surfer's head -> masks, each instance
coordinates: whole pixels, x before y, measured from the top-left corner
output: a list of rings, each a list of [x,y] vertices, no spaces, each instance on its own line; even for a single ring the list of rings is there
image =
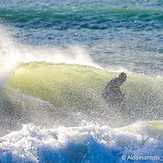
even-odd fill
[[[126,81],[127,77],[127,74],[123,72],[121,73],[120,73],[118,77],[122,82]]]

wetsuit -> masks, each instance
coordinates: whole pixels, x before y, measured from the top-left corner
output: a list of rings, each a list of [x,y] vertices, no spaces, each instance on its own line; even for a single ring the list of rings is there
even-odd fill
[[[103,96],[105,100],[109,103],[114,104],[121,104],[124,98],[124,94],[121,92],[120,87],[123,83],[119,78],[115,78],[111,80],[106,86],[103,92]]]

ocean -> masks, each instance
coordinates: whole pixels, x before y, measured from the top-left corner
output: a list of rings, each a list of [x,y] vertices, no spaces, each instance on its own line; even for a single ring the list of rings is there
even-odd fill
[[[0,163],[127,163],[131,162],[146,163],[158,163],[163,161],[163,120],[162,122],[163,113],[162,109],[163,103],[163,61],[162,57],[163,51],[163,2],[159,0],[65,0],[39,0],[35,1],[29,0],[0,0],[0,120]],[[121,88],[125,95],[125,103],[123,108],[115,107],[108,105],[101,95],[104,88],[108,82],[122,71],[128,74],[127,80]]]

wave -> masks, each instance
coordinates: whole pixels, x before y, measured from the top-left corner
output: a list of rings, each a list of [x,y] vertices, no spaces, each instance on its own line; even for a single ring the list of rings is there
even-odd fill
[[[110,71],[103,69],[95,63],[93,61],[85,50],[79,46],[74,46],[66,48],[58,48],[30,47],[16,43],[10,36],[5,29],[0,28],[1,37],[0,42],[1,72],[0,77],[1,85],[4,89],[0,97],[2,117],[6,117],[7,122],[2,118],[2,124],[9,124],[9,128],[15,128],[10,126],[10,124],[16,124],[17,121],[22,123],[39,119],[36,123],[40,123],[41,114],[45,115],[44,106],[46,109],[46,115],[44,119],[42,118],[43,123],[47,122],[51,123],[47,117],[52,115],[52,121],[63,121],[63,124],[70,122],[70,125],[79,123],[82,118],[88,120],[95,120],[104,124],[107,123],[111,126],[112,125],[119,126],[127,124],[137,120],[151,120],[155,119],[159,120],[162,118],[163,94],[163,80],[162,76],[156,78],[145,75],[127,72],[128,76],[128,79],[121,90],[126,94],[125,105],[124,109],[120,111],[120,108],[113,108],[107,104],[101,96],[103,90],[108,81],[117,76],[119,72]],[[13,118],[14,123],[10,123],[12,118]],[[21,98],[25,95],[28,98]],[[43,100],[41,102],[35,99]],[[50,106],[46,104],[50,102]]]
[[[3,135],[14,129],[20,128],[21,124],[29,122],[45,126],[51,126],[55,124],[67,126],[74,126],[78,125],[83,121],[95,122],[103,125],[107,125],[113,127],[117,127],[124,126],[139,120],[160,120],[163,116],[162,112],[163,100],[163,77],[152,77],[145,75],[128,72],[128,81],[123,85],[122,90],[125,94],[125,98],[123,108],[115,106],[112,106],[103,99],[101,95],[108,81],[117,76],[120,73],[86,66],[78,65],[57,64],[42,62],[33,62],[18,66],[11,74],[6,82],[3,93],[1,90],[0,102],[1,118],[1,125],[0,127],[2,132],[0,135]]]
[[[33,62],[18,67],[10,77],[7,83],[7,87],[19,90],[20,92],[30,96],[37,97],[43,100],[48,101],[53,104],[55,108],[62,108],[68,113],[72,111],[83,112],[86,114],[91,115],[98,120],[99,115],[99,121],[106,123],[112,123],[109,125],[121,125],[132,122],[137,120],[162,119],[163,93],[163,87],[162,83],[163,79],[162,77],[150,77],[145,75],[130,73],[128,71],[128,79],[122,88],[122,90],[125,94],[125,104],[123,109],[117,108],[112,107],[105,102],[101,95],[104,88],[108,81],[117,76],[118,76],[118,72],[111,72],[86,66],[75,65],[57,64],[50,64],[43,62],[39,63],[37,62]],[[123,120],[117,119],[118,115]],[[115,123],[112,124],[113,118]]]
[[[78,127],[62,127],[44,128],[30,124],[24,126],[20,131],[16,131],[9,134],[5,136],[0,138],[0,160],[1,162],[24,163],[28,162],[35,163],[44,163],[44,162],[48,163],[52,162],[59,163],[84,163],[88,162],[95,163],[120,163],[124,162],[127,163],[135,160],[139,163],[142,163],[142,161],[155,162],[161,162],[162,158],[162,130],[158,129],[157,126],[162,126],[162,122],[156,121],[158,122],[142,122],[136,123],[125,128],[112,129],[112,128],[106,126],[92,125],[85,125]],[[151,133],[152,130],[155,134],[153,136]]]
[[[18,41],[14,39],[9,32],[4,26],[0,25],[0,54],[0,68],[1,66],[0,75],[0,87],[3,87],[4,84],[10,75],[11,73],[18,65],[22,63],[26,63],[34,61],[42,62],[57,63],[75,64],[93,66],[93,67],[102,68],[97,64],[95,63],[89,55],[88,51],[84,48],[82,46],[76,45],[70,45],[66,47],[63,48],[59,47],[43,47],[36,46],[38,47],[27,46],[16,42]]]
[[[19,27],[30,28],[47,28],[52,27],[57,30],[76,29],[107,29],[113,27],[124,27],[138,29],[146,28],[148,26],[155,28],[162,28],[163,24],[163,10],[150,9],[130,8],[111,8],[107,6],[99,6],[101,5],[96,6],[92,5],[92,6],[85,7],[87,6],[57,7],[41,9],[27,8],[19,9],[12,9],[0,8],[0,17],[1,19],[14,24]]]

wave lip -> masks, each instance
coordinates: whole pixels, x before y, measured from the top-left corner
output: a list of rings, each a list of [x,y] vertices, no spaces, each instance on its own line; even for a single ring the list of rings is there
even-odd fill
[[[143,122],[139,124],[139,129],[143,133],[138,132],[137,133],[131,132],[133,125],[129,126],[130,131],[121,129],[116,130],[105,126],[92,125],[76,127],[55,127],[50,129],[46,129],[30,124],[23,126],[22,130],[11,133],[1,138],[0,147],[1,145],[0,158],[0,162],[12,162],[16,163],[33,162],[47,163],[51,162],[60,163],[84,163],[88,162],[93,163],[102,163],[129,162],[133,158],[138,158],[137,161],[141,163],[142,159],[148,158],[150,162],[154,162],[157,159],[161,159],[162,143],[163,140],[159,137],[155,138],[148,134],[143,132],[144,128],[144,123],[147,125],[153,122]],[[157,130],[154,126],[153,131],[154,129],[157,134]],[[158,121],[159,124],[162,125],[162,123]]]

